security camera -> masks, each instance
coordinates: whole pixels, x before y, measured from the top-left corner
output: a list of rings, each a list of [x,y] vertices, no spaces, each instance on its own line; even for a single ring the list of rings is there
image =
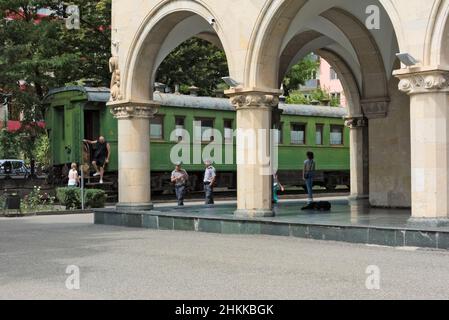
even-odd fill
[[[209,18],[208,19],[208,23],[212,26],[214,26],[216,22],[215,18],[211,17]]]
[[[408,53],[397,53],[396,55],[402,63],[408,67],[410,67],[415,65],[420,62],[416,59]]]
[[[226,84],[232,88],[238,87],[238,86],[242,84],[237,81],[228,76],[229,77],[222,77],[222,79]]]

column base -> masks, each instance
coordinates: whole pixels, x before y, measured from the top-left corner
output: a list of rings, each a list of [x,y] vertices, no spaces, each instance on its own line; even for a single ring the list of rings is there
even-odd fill
[[[274,215],[275,215],[273,210],[266,210],[262,209],[258,210],[248,210],[244,209],[242,210],[237,210],[234,212],[234,216],[240,218],[249,218],[268,217],[274,217]]]
[[[116,210],[119,211],[150,211],[154,209],[154,205],[151,203],[118,203],[116,206]]]
[[[365,207],[370,207],[369,195],[352,195],[348,197],[348,202],[350,206]]]
[[[407,222],[409,226],[415,227],[428,227],[432,228],[441,227],[445,227],[449,226],[449,217],[448,219],[440,218],[418,218],[412,217]]]

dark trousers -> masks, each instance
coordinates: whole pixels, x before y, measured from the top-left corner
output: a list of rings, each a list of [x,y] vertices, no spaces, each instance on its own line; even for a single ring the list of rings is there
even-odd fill
[[[181,185],[179,186],[175,186],[176,197],[178,202],[178,206],[183,206],[184,204],[185,189],[186,189],[185,185]]]
[[[204,185],[205,195],[205,203],[206,205],[210,205],[214,204],[213,193],[213,186],[210,184],[206,184]]]

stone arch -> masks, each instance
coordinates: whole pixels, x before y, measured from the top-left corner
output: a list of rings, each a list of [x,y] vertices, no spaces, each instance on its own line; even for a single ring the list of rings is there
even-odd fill
[[[327,49],[320,49],[315,52],[328,62],[335,70],[339,74],[339,78],[341,82],[346,96],[348,101],[349,116],[361,116],[363,113],[360,102],[361,100],[360,90],[358,86],[357,81],[350,68],[345,62],[344,59],[334,52]]]
[[[354,83],[353,88],[357,88],[352,92],[359,91],[358,95],[360,96],[360,89],[362,86],[362,76],[360,72],[360,66],[357,59],[353,59],[351,54],[342,46],[336,44],[333,40],[314,30],[309,30],[305,32],[297,34],[286,46],[280,58],[280,62],[278,81],[280,83],[292,66],[304,57],[311,52],[321,52],[326,53],[326,57],[331,57],[332,62],[331,64],[336,70],[340,70],[340,73],[351,77],[351,83]]]
[[[449,68],[449,0],[438,0],[432,13],[431,25],[429,26],[425,41],[424,64],[436,67]]]
[[[362,90],[362,95],[364,99],[386,98],[388,95],[387,77],[385,71],[385,67],[377,45],[369,32],[359,20],[347,12],[337,8],[333,8],[321,14],[321,15],[339,27],[347,37],[356,51],[360,66],[363,79]],[[368,87],[366,84],[370,84]]]
[[[211,17],[216,17],[203,1],[193,1],[181,0],[175,1],[169,0],[161,3],[150,12],[141,25],[134,38],[124,67],[125,73],[122,80],[122,84],[124,100],[133,101],[148,101],[152,99],[152,85],[158,65],[165,59],[164,54],[168,55],[171,49],[173,49],[184,41],[194,36],[215,33],[220,41],[224,51],[228,59],[229,68],[232,75],[232,61],[229,48],[220,21],[216,20],[212,28],[207,20]],[[194,23],[198,23],[198,19],[203,22],[203,26],[196,27],[190,29],[190,33],[184,30],[181,36],[171,38],[172,43],[168,44],[165,41],[170,37],[170,33],[180,24],[189,20],[190,18]],[[161,54],[163,48],[166,52]],[[204,27],[209,24],[209,28]]]
[[[278,2],[270,2],[262,13],[257,25],[249,48],[245,71],[245,82],[248,87],[253,87],[265,89],[276,88],[278,79],[279,69],[278,59],[282,53],[282,43],[287,33],[288,29],[297,13],[305,7],[308,1],[286,1]],[[365,27],[357,18],[346,11],[338,8],[330,8],[321,13],[321,17],[328,19],[335,24],[341,31],[347,35],[350,41],[351,35],[354,39],[362,34],[365,36],[364,41],[368,44],[369,48],[377,51],[377,45],[370,33]],[[378,0],[388,12],[390,20],[397,35],[396,36],[400,46],[403,42],[401,24],[397,14],[395,5],[389,0]],[[386,76],[384,71],[382,87],[378,92],[363,92],[369,99],[382,97],[386,96],[387,88]],[[382,77],[380,72],[368,73],[375,67],[383,66],[383,60],[378,60],[375,65],[367,64],[363,67],[366,78],[373,78]],[[353,49],[359,49],[358,53],[363,57],[367,56],[367,51],[362,44]],[[357,27],[358,36],[355,31],[348,27],[349,25],[353,27]]]

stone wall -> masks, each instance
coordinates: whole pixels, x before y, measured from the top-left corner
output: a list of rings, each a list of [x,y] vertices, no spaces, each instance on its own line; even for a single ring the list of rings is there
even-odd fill
[[[388,116],[384,118],[370,120],[369,125],[370,183],[370,202],[372,206],[407,208],[411,207],[411,186],[410,121],[409,98],[407,95],[401,93],[397,91],[398,79],[391,78],[389,87],[391,102],[390,101]]]

